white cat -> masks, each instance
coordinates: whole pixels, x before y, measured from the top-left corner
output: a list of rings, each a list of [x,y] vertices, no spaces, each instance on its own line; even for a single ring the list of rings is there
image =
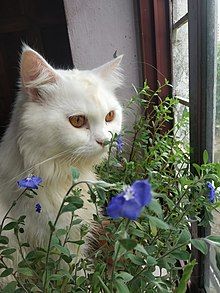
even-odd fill
[[[24,46],[20,64],[20,90],[15,103],[11,121],[0,145],[0,213],[1,219],[12,203],[22,191],[17,186],[16,181],[27,176],[31,173],[42,178],[43,182],[38,191],[38,195],[33,199],[24,196],[12,210],[10,216],[17,219],[20,215],[26,215],[23,238],[30,244],[32,249],[38,246],[47,246],[49,231],[48,221],[54,221],[63,198],[72,183],[70,171],[70,166],[75,166],[80,171],[80,180],[95,180],[93,169],[94,165],[100,162],[106,153],[107,149],[103,142],[111,137],[110,133],[119,133],[121,129],[122,117],[122,109],[115,95],[115,91],[121,84],[121,78],[119,65],[123,56],[121,56],[93,70],[56,70],[47,63],[42,56],[28,46]],[[86,190],[83,191],[84,207],[77,213],[86,221],[91,221],[94,210],[93,206],[87,201],[88,197]],[[65,228],[69,223],[69,213],[64,213],[57,225]],[[35,213],[35,205],[38,201],[42,207],[41,213]],[[72,231],[72,237],[79,240],[78,229]]]

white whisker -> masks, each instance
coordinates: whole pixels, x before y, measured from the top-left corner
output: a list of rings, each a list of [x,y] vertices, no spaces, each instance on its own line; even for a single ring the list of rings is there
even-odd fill
[[[15,183],[13,182],[21,178],[22,175],[26,175],[28,173],[32,173],[35,168],[41,166],[43,164],[47,163],[47,162],[52,160],[58,158],[64,154],[69,152],[70,151],[72,147],[68,149],[59,153],[58,153],[55,155],[47,159],[45,159],[45,160],[35,164],[35,165],[25,170],[14,177],[8,181],[2,184],[1,186],[3,186],[10,183]]]

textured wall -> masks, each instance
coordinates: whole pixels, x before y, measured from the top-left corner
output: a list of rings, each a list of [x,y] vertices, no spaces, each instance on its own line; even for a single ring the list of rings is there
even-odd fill
[[[124,88],[120,90],[119,94],[124,102],[130,98],[134,93],[131,83],[136,86],[140,86],[140,79],[141,65],[139,61],[138,44],[138,33],[136,30],[138,23],[137,17],[135,17],[135,8],[132,0],[64,0],[70,43],[72,51],[73,61],[75,65],[78,69],[91,69],[100,65],[112,59],[115,50],[117,50],[117,55],[124,54],[124,58],[122,64],[125,76],[125,83]]]

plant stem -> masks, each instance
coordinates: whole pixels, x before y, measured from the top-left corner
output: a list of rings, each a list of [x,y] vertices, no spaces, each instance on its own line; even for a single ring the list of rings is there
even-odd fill
[[[181,247],[186,245],[186,243],[184,243],[180,245],[175,247],[164,254],[157,259],[157,261],[163,258],[171,253],[177,249],[181,248]],[[141,274],[147,269],[150,267],[145,268],[147,267],[145,267],[135,275],[134,276],[130,282],[132,282],[137,279],[137,277]]]
[[[72,184],[72,185],[67,192],[63,199],[62,203],[58,212],[55,220],[53,224],[53,229],[50,228],[50,232],[48,244],[46,257],[45,264],[45,276],[43,286],[43,292],[48,292],[46,288],[47,284],[48,274],[48,267],[47,269],[48,264],[50,251],[52,238],[55,228],[62,211],[63,207],[65,203],[66,198],[70,193],[74,187],[80,184],[87,184],[85,185],[89,186],[89,183],[86,181],[80,181]]]
[[[1,223],[0,228],[0,235],[1,235],[4,223],[7,218],[8,215],[13,208],[16,204],[18,201],[27,190],[27,188],[17,197],[18,198],[14,200],[6,214],[4,216]]]
[[[109,292],[113,293],[114,291],[113,292],[114,286],[113,287],[114,280],[114,276],[115,272],[116,264],[118,257],[118,256],[120,249],[120,241],[119,244],[117,248],[117,251],[115,252],[115,256],[114,258],[112,270],[111,275],[111,286],[110,290],[112,290]],[[124,232],[126,232],[128,227],[130,223],[130,220],[128,219],[127,218],[124,230]]]
[[[28,292],[25,287],[24,287],[22,283],[20,283],[20,282],[16,275],[16,272],[13,272],[12,274],[18,285],[22,288],[23,288],[24,291],[28,293]],[[2,262],[6,269],[8,268],[8,267],[3,259],[3,257],[1,257],[0,260]]]

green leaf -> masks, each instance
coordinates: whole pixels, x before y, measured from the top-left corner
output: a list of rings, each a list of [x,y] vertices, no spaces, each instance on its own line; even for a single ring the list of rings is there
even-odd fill
[[[60,236],[66,235],[67,231],[64,229],[58,229],[56,232],[57,237],[62,237]]]
[[[136,240],[128,239],[123,239],[119,240],[120,244],[127,250],[130,250],[136,247],[137,243],[137,242]]]
[[[191,244],[197,249],[201,252],[206,255],[208,252],[208,247],[205,241],[201,239],[191,239]]]
[[[24,195],[29,198],[34,198],[34,194],[29,193],[25,193]],[[34,193],[35,193],[35,192],[34,191]]]
[[[191,235],[188,229],[183,229],[185,230],[182,230],[179,237],[177,241],[177,245],[186,243],[186,244],[190,242],[191,236]]]
[[[30,277],[34,275],[33,271],[31,269],[27,267],[19,267],[17,270],[19,273],[25,276],[26,276]]]
[[[55,230],[55,228],[51,221],[48,222],[51,232],[54,232]]]
[[[127,286],[123,281],[123,280],[119,278],[115,280],[115,286],[117,290],[118,293],[130,293],[130,291]]]
[[[52,281],[53,280],[54,281],[58,281],[62,279],[63,279],[63,275],[57,274],[53,274],[49,276],[49,280]]]
[[[11,222],[7,224],[3,227],[3,230],[10,230],[14,229],[17,225],[17,222]]]
[[[55,235],[53,235],[51,241],[51,247],[57,245],[61,244],[60,243],[60,239]]]
[[[74,212],[79,208],[75,208],[77,207],[73,204],[71,203],[68,204],[63,206],[62,211],[61,209],[61,213],[70,212]]]
[[[140,238],[144,238],[145,236],[145,232],[139,229],[131,227],[129,230],[130,234],[133,235],[138,236]]]
[[[23,243],[22,242],[21,247],[30,247],[29,243]]]
[[[140,252],[145,255],[148,256],[148,254],[144,247],[142,246],[144,245],[139,244],[138,243],[134,249],[135,249],[135,250]]]
[[[70,252],[68,248],[60,245],[59,244],[56,244],[52,246],[55,247],[59,252],[60,253],[61,253],[67,256],[70,256]]]
[[[1,290],[1,293],[14,293],[17,285],[17,282],[15,281],[13,281],[9,283]]]
[[[220,271],[220,249],[217,247],[215,247],[215,253],[216,265],[219,271]]]
[[[80,174],[77,168],[73,167],[71,167],[71,171],[73,182],[76,182],[79,178]]]
[[[4,236],[1,235],[0,238],[0,243],[3,244],[8,244],[9,242],[9,241],[8,237]]]
[[[120,272],[117,276],[117,278],[121,278],[125,281],[123,282],[128,282],[132,280],[133,278],[134,277],[130,274],[126,272]]]
[[[208,174],[204,176],[204,178],[210,181],[212,181],[213,179],[213,181],[218,183],[219,181],[219,176],[218,176],[215,174]]]
[[[87,279],[87,278],[83,276],[79,276],[78,278],[77,276],[76,282],[77,286],[81,286]]]
[[[73,257],[62,254],[61,257],[66,263],[71,263],[72,259],[72,258]]]
[[[82,221],[83,220],[79,218],[74,220],[73,219],[72,225],[77,225],[81,223]]]
[[[18,222],[19,223],[24,223],[24,220],[27,218],[25,217],[27,216],[23,215],[19,217]]]
[[[68,204],[64,205],[61,211],[61,213],[69,212],[73,212],[83,207],[83,200],[80,198],[76,196],[72,196],[66,199],[70,200]]]
[[[120,241],[116,241],[114,246],[114,250],[113,259],[115,259],[116,255],[117,254],[117,259],[121,259],[119,258],[127,252],[127,250],[118,242]],[[117,251],[118,253],[116,253]]]
[[[199,176],[201,172],[201,168],[198,164],[194,163],[193,162],[193,167],[194,167],[198,174]]]
[[[162,220],[156,217],[152,216],[150,216],[148,215],[149,220],[153,223],[155,224],[155,226],[161,229],[165,229],[166,230],[170,228],[169,225]]]
[[[157,262],[157,260],[153,257],[149,255],[147,258],[147,264],[150,266],[154,266]]]
[[[150,204],[149,206],[148,204],[148,208],[153,212],[159,217],[161,217],[163,214],[163,212],[160,204],[158,200],[156,199],[152,199],[151,203]]]
[[[110,291],[107,286],[106,286],[104,282],[98,274],[97,277],[99,280],[102,287],[106,293],[110,293]]]
[[[66,241],[69,243],[73,243],[78,245],[82,245],[86,242],[83,240],[79,240],[75,241],[71,240]]]
[[[131,262],[137,265],[142,265],[146,264],[144,260],[143,259],[143,258],[137,256],[132,254],[128,254],[128,258],[132,261]]]
[[[183,260],[186,261],[190,259],[190,255],[189,252],[181,250],[180,251],[176,250],[177,251],[174,251],[170,254],[173,256],[177,259],[179,260]]]
[[[9,248],[4,250],[0,253],[5,256],[6,256],[11,254],[15,252],[17,250],[14,248]]]
[[[203,155],[203,160],[204,164],[207,164],[209,160],[209,156],[207,150],[204,150]]]
[[[207,237],[203,239],[205,240],[206,239],[212,242],[214,243],[212,244],[219,245],[220,245],[220,236],[207,236]]]
[[[12,274],[13,270],[13,268],[9,268],[5,269],[1,274],[0,277],[6,277]]]
[[[103,189],[115,186],[115,184],[110,183],[103,181],[97,181],[93,184],[96,186],[100,188],[105,188]]]
[[[157,234],[157,228],[155,224],[155,223],[150,220],[149,221],[150,231],[153,236],[155,237]]]
[[[193,269],[196,264],[196,260],[193,260],[193,261],[184,266],[183,274],[178,287],[176,291],[176,293],[182,293],[186,292],[187,288],[187,284],[191,276]]]

